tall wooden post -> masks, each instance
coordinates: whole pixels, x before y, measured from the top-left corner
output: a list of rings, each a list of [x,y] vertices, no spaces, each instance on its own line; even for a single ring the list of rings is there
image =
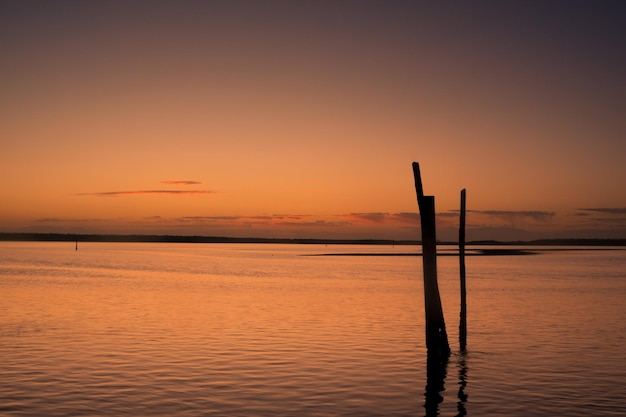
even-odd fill
[[[464,188],[461,192],[460,203],[460,215],[459,238],[459,258],[460,280],[460,298],[461,302],[460,309],[459,340],[461,353],[466,351],[467,327],[466,290],[465,252],[465,229],[466,207],[466,191]]]
[[[423,267],[425,304],[426,332],[426,344],[429,358],[447,359],[450,353],[442,306],[438,287],[437,276],[436,243],[435,210],[434,196],[424,196],[423,191],[419,166],[418,162],[413,162],[413,168],[417,198],[420,214],[422,237]]]

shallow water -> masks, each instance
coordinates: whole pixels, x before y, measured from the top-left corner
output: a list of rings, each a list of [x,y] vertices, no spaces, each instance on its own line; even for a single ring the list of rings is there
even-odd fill
[[[612,416],[625,415],[626,345],[626,251],[559,251],[530,256],[467,257],[468,303],[468,354],[458,353],[458,258],[439,257],[439,281],[453,354],[447,367],[442,402],[425,404],[426,368],[421,257],[300,256],[304,254],[419,251],[417,247],[394,247],[297,245],[82,243],[77,252],[71,243],[0,243],[0,415],[123,415],[334,416],[457,416]]]

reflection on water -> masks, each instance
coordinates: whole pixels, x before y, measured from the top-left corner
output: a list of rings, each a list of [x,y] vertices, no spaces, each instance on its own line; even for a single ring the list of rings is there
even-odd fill
[[[465,405],[469,396],[465,393],[465,389],[467,385],[467,369],[466,360],[467,352],[460,352],[458,360],[459,365],[458,380],[459,388],[457,396],[458,397],[457,406],[457,410],[458,412],[456,416],[458,417],[467,416],[467,411]]]
[[[434,417],[439,415],[439,405],[444,399],[442,394],[445,390],[444,384],[446,376],[448,363],[449,362],[448,357],[441,357],[438,355],[431,355],[433,354],[427,356],[427,380],[425,390],[425,406],[426,412],[425,417]]]
[[[444,400],[445,384],[450,360],[446,359],[442,360],[433,355],[427,359],[427,380],[424,393],[425,401],[424,405],[425,411],[425,417],[432,417],[440,415],[440,405]],[[456,407],[457,412],[456,417],[462,417],[467,415],[466,404],[469,396],[464,392],[467,386],[467,365],[466,363],[468,352],[460,352],[452,355],[457,357],[458,375],[458,387]]]

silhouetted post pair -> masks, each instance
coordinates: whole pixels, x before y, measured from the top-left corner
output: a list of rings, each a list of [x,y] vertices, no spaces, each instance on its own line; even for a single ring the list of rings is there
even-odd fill
[[[437,358],[447,358],[450,353],[442,306],[438,287],[437,272],[435,211],[434,196],[424,196],[419,163],[412,162],[417,198],[420,214],[422,241],[424,289],[425,303],[426,329],[426,342],[428,354]],[[459,331],[459,341],[461,353],[466,351],[467,327],[465,253],[466,190],[462,189],[461,194],[459,236],[460,295],[461,299]]]

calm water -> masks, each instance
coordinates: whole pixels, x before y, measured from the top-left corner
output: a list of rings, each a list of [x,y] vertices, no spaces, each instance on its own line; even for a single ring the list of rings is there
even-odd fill
[[[299,255],[341,252],[417,252],[417,247],[380,247],[292,245],[130,244],[84,243],[75,252],[73,243],[0,243],[0,414],[9,416],[122,415],[334,416],[455,416],[626,416],[626,250],[556,251],[530,256],[468,257],[468,354],[458,353],[458,260],[454,257],[439,257],[439,283],[453,353],[447,368],[441,403],[425,405],[426,368],[421,263],[420,257],[332,257]]]

